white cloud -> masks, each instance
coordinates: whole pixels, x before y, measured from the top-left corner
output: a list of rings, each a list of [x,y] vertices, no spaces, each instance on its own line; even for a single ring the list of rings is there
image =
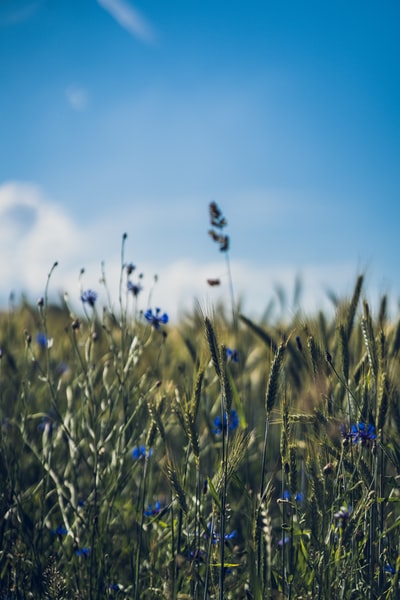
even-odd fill
[[[137,10],[130,5],[124,0],[97,0],[100,5],[124,28],[135,37],[146,43],[153,43],[155,40],[155,33],[152,27]]]
[[[85,268],[82,284],[84,288],[92,288],[99,292],[99,305],[106,304],[107,297],[104,288],[99,282],[101,275],[101,261],[105,259],[105,268],[107,283],[114,306],[118,307],[118,290],[120,274],[120,237],[114,237],[114,233],[121,223],[105,225],[102,221],[93,221],[84,226],[77,222],[59,205],[47,198],[39,187],[29,183],[11,182],[0,185],[0,279],[2,283],[0,302],[4,305],[11,291],[18,295],[25,292],[31,301],[43,294],[50,269],[55,261],[59,263],[52,276],[49,293],[56,299],[60,293],[68,292],[73,306],[79,306],[79,274],[81,267]],[[326,294],[328,287],[341,297],[350,297],[358,273],[357,266],[350,262],[329,264],[303,265],[300,272],[294,265],[262,265],[247,261],[233,261],[231,267],[236,299],[243,298],[242,311],[252,318],[260,318],[271,300],[275,299],[275,315],[279,313],[277,285],[285,291],[288,299],[286,315],[290,316],[292,309],[293,288],[296,277],[300,275],[303,284],[300,305],[305,313],[333,308]],[[135,282],[139,272],[143,272],[143,291],[139,299],[139,307],[143,309],[159,306],[170,315],[172,323],[177,321],[184,311],[192,311],[196,300],[206,314],[222,301],[230,312],[229,285],[225,261],[221,258],[207,263],[186,258],[173,259],[170,264],[160,270],[154,262],[139,264],[131,279]],[[207,286],[208,278],[219,278],[222,285],[214,287]],[[132,260],[127,248],[125,260]],[[378,290],[367,288],[379,297]],[[156,273],[159,281],[153,285]]]
[[[67,88],[66,93],[67,100],[70,105],[74,110],[78,111],[82,111],[86,109],[88,102],[88,93],[82,86],[72,85]]]
[[[0,264],[0,275],[2,282],[2,294],[13,291],[28,292],[38,292],[44,287],[47,275],[52,265],[56,261],[72,264],[81,249],[81,237],[75,225],[62,208],[47,200],[40,189],[33,184],[16,182],[0,185],[0,251],[3,258]]]

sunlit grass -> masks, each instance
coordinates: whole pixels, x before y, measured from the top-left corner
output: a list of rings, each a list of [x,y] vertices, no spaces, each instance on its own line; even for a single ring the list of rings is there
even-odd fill
[[[0,404],[1,416],[0,455],[0,589],[3,598],[220,598],[398,598],[399,592],[400,375],[399,371],[400,321],[387,319],[384,298],[375,313],[362,298],[362,276],[357,280],[353,297],[337,305],[335,318],[319,314],[306,319],[297,315],[287,322],[251,322],[233,303],[228,309],[216,308],[211,316],[194,311],[172,327],[164,310],[140,313],[135,304],[141,289],[132,288],[132,265],[125,263],[123,251],[118,309],[100,306],[94,291],[82,290],[82,313],[73,314],[67,302],[58,306],[47,303],[47,287],[37,306],[24,303],[0,315]]]

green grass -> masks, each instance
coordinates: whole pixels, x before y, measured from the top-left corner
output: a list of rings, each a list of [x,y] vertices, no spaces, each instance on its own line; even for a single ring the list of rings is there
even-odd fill
[[[385,297],[375,311],[362,298],[362,276],[357,280],[353,297],[338,304],[333,318],[321,313],[304,319],[299,312],[289,322],[251,321],[234,305],[227,312],[219,306],[212,315],[186,314],[175,327],[164,324],[157,330],[122,299],[127,271],[122,263],[119,309],[86,306],[78,321],[67,305],[49,305],[46,294],[37,307],[23,303],[0,316],[0,414],[0,597],[64,599],[137,598],[221,599],[308,598],[399,598],[400,532],[400,321],[387,319]],[[227,348],[237,349],[238,362],[228,357]],[[38,344],[37,334],[46,336]]]

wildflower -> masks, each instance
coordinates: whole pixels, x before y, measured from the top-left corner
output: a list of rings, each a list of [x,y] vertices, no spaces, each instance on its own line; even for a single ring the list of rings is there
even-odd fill
[[[232,349],[228,347],[226,351],[228,360],[230,360],[233,362],[238,363],[239,361],[239,355],[237,350],[236,349]]]
[[[205,551],[198,548],[198,549],[190,551],[188,556],[189,560],[193,561],[197,564],[201,562],[204,562],[204,557],[208,556],[207,555]]]
[[[216,531],[211,531],[211,525],[210,523],[208,527],[212,536],[212,543],[215,544],[220,543],[221,539],[221,538],[220,534]],[[228,541],[235,538],[237,536],[237,532],[238,531],[234,530],[230,533],[228,533],[224,535],[224,541]]]
[[[139,283],[134,283],[130,281],[128,281],[127,284],[128,291],[132,292],[133,296],[135,297],[139,296],[138,295],[143,289],[142,285]]]
[[[343,442],[343,446],[346,447],[353,441],[353,435],[350,429],[349,431],[346,426],[342,424],[339,427]]]
[[[136,460],[140,459],[141,458],[151,457],[153,453],[153,449],[151,448],[147,449],[145,445],[141,445],[140,447],[136,446],[132,449],[131,454],[132,458]]]
[[[156,308],[154,314],[152,310],[153,309],[148,309],[144,315],[145,319],[155,328],[153,329],[159,329],[161,324],[165,324],[168,323],[168,315],[165,313],[161,314],[161,310],[160,308]]]
[[[38,333],[36,337],[36,342],[40,348],[51,348],[53,344],[53,339],[51,338],[47,338],[45,334],[43,333]]]
[[[371,441],[375,440],[377,436],[375,432],[375,427],[371,424],[366,425],[361,422],[351,427],[351,433],[354,443],[360,442],[362,446],[366,445]]]
[[[64,526],[58,525],[55,530],[51,530],[51,533],[54,535],[62,536],[67,534],[67,530]]]
[[[370,424],[367,425],[361,422],[357,424],[353,424],[349,430],[343,425],[339,426],[343,440],[344,445],[346,445],[350,442],[356,443],[360,442],[362,446],[369,445],[367,444],[371,441],[375,442],[377,437],[374,425]]]
[[[154,508],[152,504],[148,504],[147,508],[144,512],[144,516],[150,517],[151,516],[155,516],[159,514],[162,510],[164,508],[158,500],[154,503]]]
[[[116,583],[113,583],[109,585],[109,590],[112,591],[119,591],[120,589],[120,585]]]
[[[220,434],[228,428],[230,431],[234,431],[239,425],[239,418],[235,409],[231,409],[228,419],[226,414],[224,412],[223,421],[219,415],[214,419],[214,423],[215,427],[214,432],[216,434]]]
[[[287,501],[289,501],[288,502],[292,500],[292,496],[289,490],[284,490],[282,499],[280,500]],[[297,492],[294,497],[294,501],[300,503],[302,502],[304,497],[302,493],[298,492]]]
[[[339,524],[338,526],[343,529],[345,528],[350,517],[352,513],[352,509],[351,507],[341,506],[340,510],[334,514],[334,517],[339,520]]]
[[[75,554],[80,557],[87,557],[90,553],[90,548],[84,547],[75,551]]]
[[[390,574],[390,575],[394,575],[396,573],[396,569],[389,563],[387,563],[384,568],[384,572]]]
[[[289,536],[285,536],[281,538],[277,541],[278,547],[282,548],[283,546],[287,544],[290,540]]]
[[[89,289],[85,291],[84,291],[81,296],[82,303],[86,303],[93,308],[97,299],[97,294],[94,290]]]
[[[126,269],[128,276],[131,275],[134,270],[135,270],[136,266],[131,262],[126,265]]]

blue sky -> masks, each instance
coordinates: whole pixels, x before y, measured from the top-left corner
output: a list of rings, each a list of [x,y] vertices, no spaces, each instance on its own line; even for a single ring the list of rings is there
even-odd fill
[[[152,299],[176,317],[180,309],[192,306],[195,297],[208,306],[225,296],[227,289],[225,261],[208,237],[208,203],[215,199],[228,219],[235,290],[247,310],[260,316],[280,285],[291,292],[296,275],[302,276],[304,309],[322,305],[327,286],[341,294],[350,294],[358,271],[366,271],[370,293],[388,292],[396,300],[400,293],[397,271],[400,175],[400,37],[400,5],[396,0],[383,2],[253,1],[78,0],[2,0],[0,7],[0,250],[4,258],[0,267],[3,302],[11,290],[34,297],[42,291],[52,262],[59,260],[51,288],[77,297],[79,268],[86,267],[85,285],[99,289],[100,264],[104,259],[112,287],[118,278],[121,235],[127,231],[126,259],[136,263],[148,294],[155,272],[159,279]],[[206,277],[221,277],[222,287],[209,289]]]

